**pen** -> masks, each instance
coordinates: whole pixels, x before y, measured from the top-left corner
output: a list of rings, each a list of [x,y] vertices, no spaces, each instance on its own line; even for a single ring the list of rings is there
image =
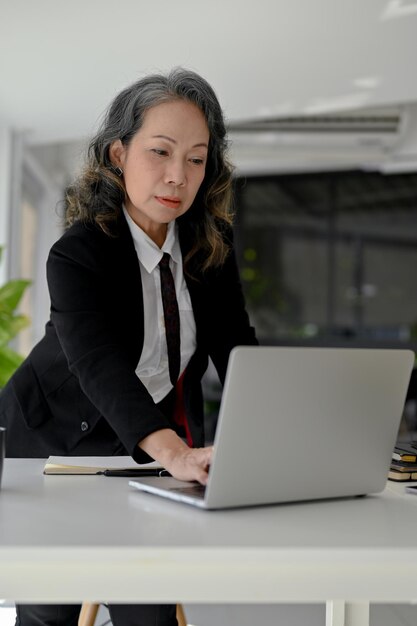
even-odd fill
[[[134,477],[155,476],[159,477],[166,476],[172,476],[167,470],[159,468],[150,469],[143,468],[121,469],[119,470],[115,469],[113,470],[109,469],[99,473],[109,477]]]

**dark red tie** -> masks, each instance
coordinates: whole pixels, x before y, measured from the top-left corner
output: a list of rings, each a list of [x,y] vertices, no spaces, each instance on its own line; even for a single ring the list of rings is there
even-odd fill
[[[178,305],[173,277],[169,265],[170,255],[165,252],[159,264],[160,270],[162,301],[164,313],[166,340],[167,344],[170,380],[175,388],[180,371],[180,322]]]

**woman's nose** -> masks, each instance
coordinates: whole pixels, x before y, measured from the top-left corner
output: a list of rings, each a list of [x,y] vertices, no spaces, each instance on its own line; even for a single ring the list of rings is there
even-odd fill
[[[179,161],[172,161],[167,168],[166,173],[166,182],[173,185],[178,186],[183,186],[186,181],[186,176],[185,169],[183,163]]]

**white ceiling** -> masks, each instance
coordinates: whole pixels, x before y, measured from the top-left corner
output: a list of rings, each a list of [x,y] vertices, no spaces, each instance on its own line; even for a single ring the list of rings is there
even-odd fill
[[[417,0],[248,0],[60,0],[0,0],[0,123],[28,130],[31,143],[53,142],[78,138],[91,134],[107,104],[121,88],[146,73],[181,65],[197,70],[209,80],[216,90],[228,118],[235,120],[340,110],[365,106],[417,101],[415,70],[417,58]]]

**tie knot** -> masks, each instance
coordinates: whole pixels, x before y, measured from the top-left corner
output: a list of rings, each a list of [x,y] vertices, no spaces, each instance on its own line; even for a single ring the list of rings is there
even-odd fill
[[[170,254],[165,252],[158,265],[164,269],[167,268],[169,268]]]

